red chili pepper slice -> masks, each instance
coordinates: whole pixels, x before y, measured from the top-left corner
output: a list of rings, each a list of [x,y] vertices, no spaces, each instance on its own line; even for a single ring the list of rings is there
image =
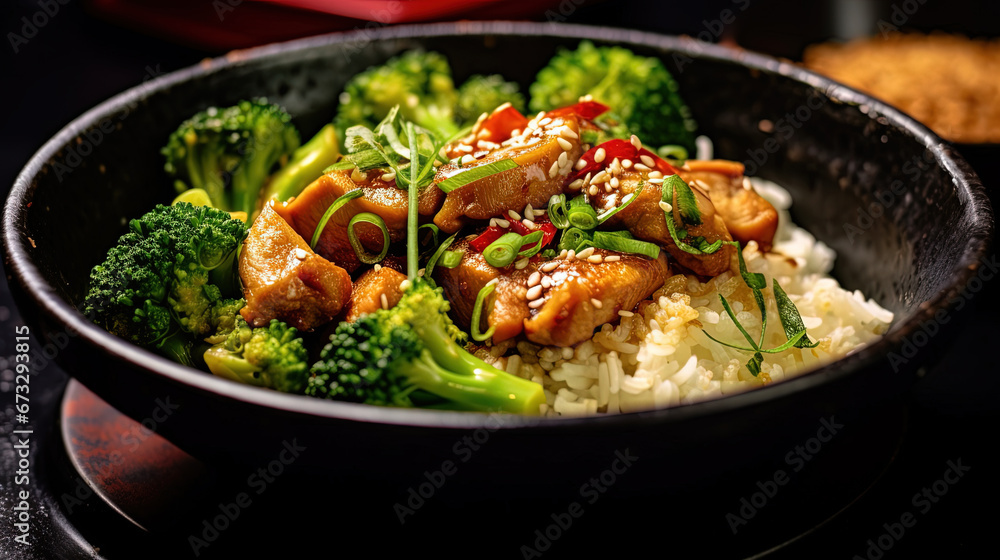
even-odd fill
[[[507,233],[507,230],[496,226],[492,226],[487,228],[484,232],[474,239],[470,244],[475,249],[480,252],[481,252],[491,244],[502,236]]]
[[[556,227],[552,224],[548,218],[541,217],[533,220],[536,226],[535,228],[529,228],[519,221],[511,221],[511,230],[523,236],[536,231],[541,230],[543,233],[542,247],[548,245],[554,238],[558,231]]]
[[[641,155],[649,156],[654,162],[654,169],[660,171],[665,176],[676,174],[677,170],[664,160],[645,148],[638,150],[628,141],[621,139],[612,139],[592,148],[582,155],[580,159],[584,160],[587,164],[582,169],[575,171],[568,179],[569,183],[584,176],[588,173],[595,174],[600,169],[604,168],[616,158],[620,160],[627,159],[639,164]],[[603,148],[605,152],[605,158],[599,163],[593,161],[597,150]]]
[[[503,109],[491,113],[481,124],[480,131],[476,138],[496,143],[500,143],[510,138],[511,134],[514,130],[519,130],[523,131],[528,124],[529,120],[516,109],[512,106],[508,106]],[[487,133],[481,136],[483,130]]]
[[[595,101],[582,101],[575,104],[550,111],[547,114],[548,117],[553,117],[571,115],[576,115],[581,118],[587,120],[592,120],[609,110],[608,106]]]

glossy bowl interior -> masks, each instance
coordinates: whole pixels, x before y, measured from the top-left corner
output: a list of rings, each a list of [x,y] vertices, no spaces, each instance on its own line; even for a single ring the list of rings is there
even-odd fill
[[[458,429],[498,428],[487,463],[499,469],[529,452],[554,464],[577,463],[581,453],[601,457],[627,442],[663,454],[712,442],[717,453],[740,453],[758,438],[761,423],[793,426],[795,420],[872,402],[907,385],[922,358],[907,358],[901,366],[888,359],[928,318],[950,309],[987,251],[993,227],[992,214],[976,176],[953,149],[921,125],[880,102],[797,67],[766,57],[676,38],[615,29],[523,23],[494,22],[421,25],[318,37],[238,52],[151,81],[103,103],[67,126],[32,158],[9,195],[3,220],[6,262],[23,311],[51,341],[61,340],[58,363],[113,405],[137,419],[145,419],[167,397],[179,407],[157,430],[185,449],[204,457],[250,460],[273,455],[282,440],[294,437],[315,449],[304,462],[325,466],[350,456],[352,466],[368,465],[376,472],[408,469],[414,458],[449,456]],[[700,132],[714,139],[717,156],[748,162],[750,172],[784,185],[792,194],[794,219],[839,252],[834,275],[846,288],[861,290],[897,315],[888,336],[837,362],[771,387],[706,403],[612,417],[540,419],[383,408],[315,400],[242,386],[181,366],[118,339],[90,323],[75,309],[85,294],[89,271],[123,231],[126,221],[173,197],[159,151],[172,129],[195,111],[261,94],[285,106],[306,138],[333,117],[339,91],[350,76],[403,50],[420,47],[446,53],[458,82],[470,74],[498,72],[526,86],[559,46],[575,46],[581,38],[625,45],[641,53],[663,58],[700,124]],[[923,353],[947,338],[938,337],[920,349]]]

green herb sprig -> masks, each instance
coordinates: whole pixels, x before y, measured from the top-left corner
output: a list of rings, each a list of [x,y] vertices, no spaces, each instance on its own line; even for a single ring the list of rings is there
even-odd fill
[[[688,236],[686,229],[678,230],[674,215],[674,206],[680,218],[681,227],[702,225],[702,219],[695,195],[688,185],[677,175],[672,175],[663,179],[661,201],[670,205],[671,211],[664,210],[667,228],[676,247],[684,251],[695,255],[712,254],[719,250],[724,242],[720,239],[710,245],[705,238],[701,236],[691,238],[689,243],[684,241]]]

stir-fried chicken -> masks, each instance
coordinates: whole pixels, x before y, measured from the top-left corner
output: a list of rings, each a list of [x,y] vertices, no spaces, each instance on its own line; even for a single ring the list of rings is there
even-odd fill
[[[724,160],[688,160],[678,174],[687,182],[700,188],[707,189],[709,197],[733,238],[744,245],[751,240],[755,241],[764,252],[770,249],[778,223],[778,214],[773,206],[748,185],[744,184],[744,167],[741,163]]]

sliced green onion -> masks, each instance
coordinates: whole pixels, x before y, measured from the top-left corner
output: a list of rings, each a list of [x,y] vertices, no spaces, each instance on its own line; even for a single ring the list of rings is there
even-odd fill
[[[557,256],[559,252],[554,249],[547,249],[541,253],[542,257],[547,259],[551,259]]]
[[[496,174],[519,167],[512,159],[504,159],[468,169],[460,172],[437,184],[437,186],[443,193],[449,193],[457,189],[465,186],[471,183]]]
[[[696,226],[702,224],[701,213],[697,203],[697,199],[690,187],[686,182],[677,175],[672,175],[664,179],[664,191],[669,189],[676,192],[676,202],[673,201],[673,196],[671,196],[671,204],[676,206],[677,212],[680,216],[683,224]]]
[[[428,261],[425,267],[425,277],[430,277],[435,266],[455,240],[457,233],[451,236],[439,245]],[[447,268],[453,268],[452,266]]]
[[[591,243],[594,247],[624,253],[639,254],[653,259],[658,258],[660,250],[659,246],[653,243],[648,242],[635,239],[630,239],[604,232],[598,231],[595,232]]]
[[[581,244],[589,242],[592,240],[592,235],[578,228],[572,227],[563,231],[558,247],[561,250],[576,250]]]
[[[543,231],[540,230],[529,233],[521,238],[522,247],[527,244],[534,243],[534,245],[530,248],[519,252],[517,257],[527,257],[529,258],[541,251],[544,239],[543,240],[544,235]]]
[[[473,309],[470,328],[470,336],[475,340],[481,342],[491,338],[495,331],[495,326],[491,325],[485,333],[480,333],[480,326],[482,315],[482,309],[488,296],[494,292],[498,280],[494,279],[485,285],[478,293]],[[490,308],[486,312],[488,316],[492,312],[493,302],[488,303]]]
[[[672,160],[677,163],[681,164],[688,159],[688,152],[683,146],[677,145],[665,145],[657,148],[657,155],[662,158]]]
[[[351,169],[356,166],[353,161],[346,159],[331,165],[323,170],[323,175],[334,171],[338,171]]]
[[[464,255],[464,251],[446,251],[440,258],[438,265],[442,267],[451,269],[457,267],[461,262]]]
[[[418,199],[419,195],[417,178],[418,172],[416,166],[410,165],[410,182],[408,186],[408,202],[407,225],[408,230],[407,263],[408,279],[413,281],[417,278],[419,251],[417,236],[418,226]],[[416,145],[416,134],[412,123],[408,123],[406,128],[408,145]],[[397,170],[397,179],[401,176]]]
[[[418,226],[418,236],[420,230],[427,228],[430,232],[431,240],[431,245],[438,246],[438,237],[440,230],[434,223],[428,223]]]
[[[363,196],[364,192],[361,188],[347,192],[336,199],[327,209],[318,223],[310,242],[310,247],[315,250],[322,233],[331,217],[342,207],[352,200]]]
[[[373,264],[382,261],[385,257],[388,251],[390,243],[390,237],[384,220],[379,216],[373,213],[367,212],[362,212],[352,217],[348,225],[348,235],[349,241],[356,255],[361,262],[367,264]],[[372,224],[380,228],[383,238],[383,245],[381,251],[378,255],[374,255],[367,253],[365,249],[358,239],[355,230],[355,226],[359,223],[367,223]]]
[[[646,182],[640,182],[637,189],[632,193],[626,196],[625,199],[621,205],[605,212],[597,216],[598,225],[603,223],[614,215],[627,207],[631,204],[638,198],[645,186]]]
[[[567,217],[570,225],[585,230],[593,230],[598,225],[598,221],[596,212],[590,205],[584,195],[580,195],[568,202]]]
[[[517,257],[522,245],[522,235],[511,232],[502,236],[489,245],[483,252],[483,255],[488,264],[494,267],[499,268],[505,267],[512,263]]]
[[[711,251],[703,251],[681,240],[688,236],[686,230],[677,230],[673,212],[664,210],[665,222],[672,239],[676,247],[681,250],[696,255],[707,254],[714,253],[722,244],[716,243],[704,247]],[[672,175],[664,180],[663,184],[661,201],[670,204],[672,209],[675,203],[674,196],[674,188],[677,183],[687,185],[676,175]]]
[[[557,229],[566,229],[570,227],[567,214],[566,194],[558,194],[552,196],[548,203],[548,215],[551,222]]]

